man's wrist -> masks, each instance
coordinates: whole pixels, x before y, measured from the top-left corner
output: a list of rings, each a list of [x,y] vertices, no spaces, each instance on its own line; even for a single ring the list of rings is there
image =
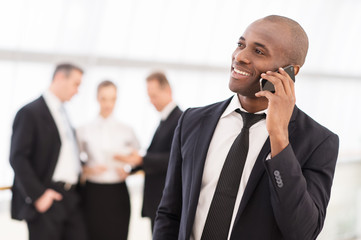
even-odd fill
[[[282,134],[278,135],[270,135],[271,150],[271,154],[273,158],[275,156],[279,153],[289,145],[289,141],[288,134]]]

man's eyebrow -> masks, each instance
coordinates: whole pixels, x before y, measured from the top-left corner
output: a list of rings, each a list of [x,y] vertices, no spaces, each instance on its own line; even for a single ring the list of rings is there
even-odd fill
[[[254,42],[254,45],[261,47],[268,51],[268,48],[263,44],[258,42]],[[246,41],[246,40],[242,35],[239,39],[239,40]]]
[[[254,44],[265,49],[267,49],[267,47],[263,44],[256,42]]]
[[[264,44],[257,42],[254,43],[254,44],[260,47],[267,49],[267,48]],[[247,40],[242,36],[238,39],[243,41]]]

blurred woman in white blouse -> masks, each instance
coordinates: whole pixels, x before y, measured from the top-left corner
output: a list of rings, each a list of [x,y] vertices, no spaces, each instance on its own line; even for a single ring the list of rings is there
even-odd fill
[[[83,170],[86,180],[84,198],[85,196],[85,215],[88,226],[89,234],[91,240],[110,240],[114,239],[119,240],[127,239],[130,216],[130,201],[125,179],[128,175],[127,170],[130,166],[125,165],[118,161],[114,160],[113,156],[120,154],[128,154],[135,150],[139,150],[139,143],[132,129],[128,126],[118,121],[112,114],[116,103],[117,95],[117,87],[112,81],[103,81],[98,85],[97,94],[97,98],[100,109],[99,115],[91,122],[77,129],[77,135],[81,152],[87,159]]]

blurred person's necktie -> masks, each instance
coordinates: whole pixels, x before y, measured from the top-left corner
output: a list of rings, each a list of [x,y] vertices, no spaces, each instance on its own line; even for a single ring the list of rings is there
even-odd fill
[[[77,143],[73,129],[67,114],[65,109],[64,104],[61,104],[60,111],[63,124],[63,125],[65,128],[65,130],[66,138],[70,141],[77,159],[79,158],[79,151]]]

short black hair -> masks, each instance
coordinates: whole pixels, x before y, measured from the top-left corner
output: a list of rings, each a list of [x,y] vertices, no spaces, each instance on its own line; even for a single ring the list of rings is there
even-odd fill
[[[62,72],[64,73],[67,78],[73,70],[76,70],[82,73],[83,75],[84,71],[81,68],[73,64],[69,63],[62,63],[57,65],[54,72],[52,80],[58,72]]]

